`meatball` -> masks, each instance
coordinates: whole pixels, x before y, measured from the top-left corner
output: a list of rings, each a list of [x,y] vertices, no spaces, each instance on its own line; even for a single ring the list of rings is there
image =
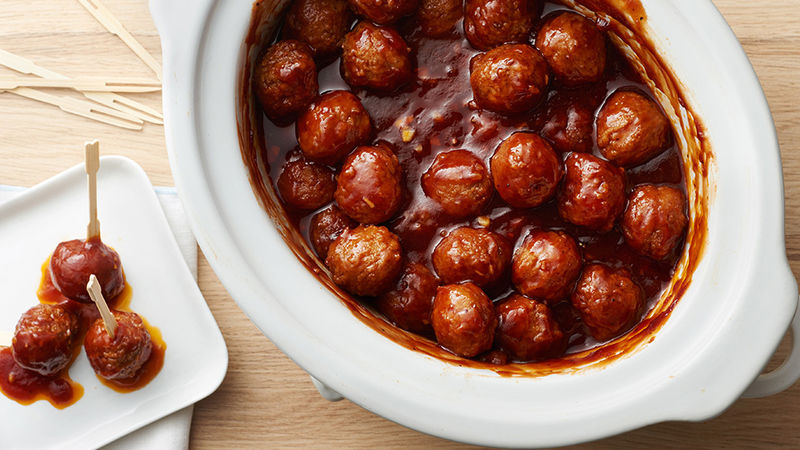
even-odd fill
[[[571,152],[580,152],[587,153],[592,151],[594,126],[594,108],[582,99],[571,96],[556,95],[546,103],[546,121],[542,127],[541,132],[542,137],[548,139],[557,150],[564,153]]]
[[[568,296],[576,280],[580,274],[582,263],[582,257],[577,244],[573,238],[564,232],[550,231],[536,231],[529,235],[515,253],[512,263],[512,282],[523,295],[554,303],[563,300]]]
[[[50,259],[49,267],[50,277],[55,288],[64,296],[72,300],[84,303],[92,303],[86,287],[91,274],[95,274],[101,286],[104,298],[110,301],[122,292],[125,281],[119,256],[116,251],[107,246],[98,238],[86,240],[72,240],[59,243]]]
[[[409,15],[414,12],[417,8],[419,0],[349,0],[351,7],[357,14],[366,18],[378,24],[388,24],[396,21],[401,17]]]
[[[432,324],[438,343],[455,354],[464,357],[473,357],[490,349],[492,345],[497,321],[493,304],[483,291],[473,283],[466,283],[439,287],[436,292],[431,317]]]
[[[491,179],[487,169],[482,161],[472,153],[466,150],[454,150],[438,154],[432,165],[423,175],[421,179],[421,184],[425,193],[439,204],[447,214],[456,217],[464,217],[476,215],[481,211],[491,197],[492,191]]]
[[[372,126],[369,114],[356,96],[347,91],[332,91],[323,95],[312,104],[298,119],[296,125],[296,133],[299,145],[303,153],[308,159],[329,164],[335,164],[340,161],[357,146],[362,144],[370,138]]]
[[[605,341],[617,336],[627,330],[638,320],[643,304],[643,291],[632,279],[629,272],[625,269],[614,269],[601,264],[593,264],[585,267],[572,296],[572,305],[577,310],[592,336],[599,341]]]
[[[416,19],[419,24],[422,31],[426,36],[433,37],[439,37],[445,35],[454,30],[457,23],[463,14],[462,0],[420,0],[420,5],[417,14]]]
[[[360,147],[347,158],[338,176],[336,189],[334,197],[339,207],[350,217],[364,224],[371,224],[383,222],[391,218],[399,209],[403,197],[402,184],[402,171],[398,159],[391,150],[381,144],[370,147]]]
[[[311,242],[318,256],[323,260],[327,257],[328,251],[330,246],[344,231],[356,227],[356,222],[335,206],[330,207],[314,215],[310,221],[309,232]]]
[[[505,271],[510,261],[510,248],[504,239],[492,231],[467,227],[461,227],[451,232],[435,247],[432,257],[432,262],[435,270],[444,283],[450,284],[465,281],[470,281],[481,287],[489,286],[498,281]]]
[[[555,195],[559,182],[563,175],[560,159],[549,144],[537,134],[529,132],[517,132],[501,142],[490,161],[494,185],[499,194],[509,205],[519,208],[530,208],[538,206],[548,201]]]
[[[498,321],[495,337],[496,345],[506,351],[511,358],[520,361],[527,361],[538,360],[560,356],[566,349],[567,337],[561,330],[550,309],[544,304],[518,294],[515,294],[495,307]]]
[[[277,181],[278,189],[283,200],[290,205],[297,208],[309,210],[318,208],[332,201],[336,185],[333,172],[330,168],[302,159],[287,162]]]
[[[574,85],[595,82],[601,80],[606,64],[606,44],[604,35],[593,22],[576,13],[570,12],[565,12],[556,15],[545,22],[539,30],[535,42],[536,46],[547,61],[557,79],[568,85]]]
[[[318,84],[316,66],[311,52],[307,45],[301,42],[293,40],[279,41],[269,48],[257,63],[254,75],[254,82],[256,94],[267,116],[274,122],[282,124],[289,122],[306,108],[318,94]]]
[[[509,114],[519,113],[529,110],[535,106],[545,94],[549,79],[548,67],[545,61],[535,48],[526,44],[506,44],[474,57],[470,64],[470,82],[475,102],[482,108],[500,113]]]
[[[282,35],[286,38],[299,40],[305,42],[311,49],[317,59],[327,59],[338,53],[344,36],[348,32],[351,22],[351,17],[347,0],[294,0],[291,5],[286,15],[282,31]]]
[[[618,165],[626,167],[638,165],[651,159],[666,149],[671,144],[671,130],[669,122],[656,103],[645,96],[636,92],[628,91],[617,91],[609,97],[599,112],[596,120],[597,138],[597,144],[603,156]]]
[[[79,325],[78,318],[71,312],[58,305],[44,304],[38,304],[25,312],[18,321],[12,340],[11,350],[14,359],[20,367],[40,374],[44,376],[52,376],[66,368],[69,364],[73,356],[73,351],[79,335]]]
[[[538,7],[537,1],[532,0],[466,0],[465,8],[464,29],[467,38],[473,47],[482,50],[487,50],[502,44],[510,42],[522,42],[526,40],[534,22]]]
[[[673,251],[678,243],[688,222],[688,218],[685,212],[686,206],[683,194],[677,189],[666,186],[644,185],[636,188],[631,194],[622,221],[622,228],[626,241],[633,249],[642,254],[658,260],[663,259]]]
[[[126,380],[134,378],[150,357],[153,345],[151,337],[139,315],[131,312],[112,311],[117,324],[113,339],[106,331],[103,319],[97,319],[90,327],[86,335],[84,343],[85,351],[91,365],[98,376],[108,380]]]
[[[508,363],[508,354],[501,350],[491,350],[483,354],[478,357],[478,360],[494,365],[504,365]]]
[[[562,218],[576,225],[587,227],[602,232],[607,232],[612,228],[616,219],[625,208],[625,180],[624,171],[610,163],[589,154],[579,153],[572,153],[565,161],[565,171],[564,182],[558,196],[558,209]]]
[[[403,256],[399,238],[385,227],[379,226],[360,226],[351,230],[345,230],[330,246],[326,260],[326,264],[330,270],[334,282],[353,294],[363,296],[377,296],[390,290],[403,270]]]
[[[360,22],[344,39],[341,66],[342,77],[352,87],[361,87],[381,91],[391,91],[401,86],[412,78],[413,73],[409,47],[397,31],[392,28],[374,25],[368,22]]]
[[[406,266],[394,289],[378,297],[375,307],[393,323],[402,329],[421,334],[428,334],[432,331],[431,324],[431,312],[433,299],[439,284],[437,278],[423,265],[416,263],[411,263]]]

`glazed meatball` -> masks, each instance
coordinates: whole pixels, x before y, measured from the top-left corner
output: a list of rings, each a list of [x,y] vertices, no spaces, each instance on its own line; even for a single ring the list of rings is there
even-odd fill
[[[544,304],[518,294],[514,294],[496,307],[498,321],[495,338],[496,345],[506,351],[511,358],[520,361],[528,361],[545,359],[559,356],[564,353],[567,343],[567,338],[558,325],[550,309]]]
[[[512,263],[512,282],[523,295],[554,303],[566,299],[581,271],[582,259],[580,251],[577,244],[573,238],[564,232],[550,231],[536,231],[529,235],[515,253]]]
[[[688,218],[685,212],[686,206],[683,194],[677,189],[666,186],[644,185],[636,188],[631,194],[622,221],[622,228],[626,241],[633,249],[642,254],[658,260],[663,259],[673,251],[678,243],[688,223]]]
[[[472,46],[480,50],[487,50],[502,44],[512,42],[525,42],[534,22],[534,18],[538,8],[537,2],[533,0],[466,0],[464,18],[464,30],[467,38]]]
[[[435,297],[431,316],[432,324],[438,343],[457,355],[469,358],[484,352],[491,348],[497,323],[494,307],[491,301],[479,287],[472,283],[466,283],[438,287]]]
[[[346,230],[353,228],[358,224],[354,221],[336,206],[330,206],[330,207],[314,215],[310,221],[309,232],[311,242],[318,256],[324,261],[327,256],[330,245]]]
[[[287,13],[282,30],[283,37],[304,41],[311,49],[318,59],[327,59],[339,52],[344,36],[348,31],[351,23],[351,17],[347,0],[294,0]]]
[[[458,21],[463,16],[463,2],[460,0],[420,0],[420,6],[417,12],[416,18],[423,33],[430,37],[439,37],[447,34],[453,31]]]
[[[394,289],[378,297],[375,307],[393,323],[402,329],[421,334],[428,334],[432,331],[431,324],[431,315],[432,303],[439,283],[435,276],[423,265],[416,263],[411,263],[406,266]]]
[[[628,91],[617,91],[609,97],[599,112],[596,120],[597,138],[597,143],[603,156],[618,165],[626,167],[633,166],[644,163],[664,151],[671,144],[671,130],[669,122],[656,103],[645,96],[636,92]]]
[[[547,64],[537,50],[526,44],[506,44],[474,57],[470,64],[470,81],[474,99],[478,106],[498,113],[511,114],[524,112],[536,106],[546,91],[549,79]]]
[[[476,215],[481,211],[491,197],[492,191],[491,179],[487,169],[482,161],[472,153],[466,150],[455,150],[438,154],[429,169],[422,175],[421,182],[424,192],[441,206],[445,213],[454,217],[464,217]]]
[[[278,189],[282,198],[287,204],[300,209],[316,209],[332,201],[336,185],[333,171],[327,167],[302,159],[287,162],[277,181]]]
[[[367,22],[360,22],[344,39],[341,66],[342,77],[352,87],[361,87],[381,91],[392,91],[412,79],[413,72],[409,48],[404,40],[397,31],[389,27],[377,26]]]
[[[101,286],[103,296],[107,301],[111,301],[123,291],[125,281],[119,256],[116,251],[107,246],[98,238],[86,240],[72,240],[59,243],[50,259],[49,267],[50,277],[55,288],[64,296],[72,300],[84,303],[92,303],[86,287],[91,274],[95,274]]]
[[[377,296],[386,292],[391,289],[403,269],[403,253],[398,237],[382,226],[360,226],[351,230],[345,230],[330,246],[326,260],[326,265],[330,269],[333,281],[351,293],[360,296]]]
[[[403,197],[402,184],[402,170],[396,156],[384,144],[370,147],[360,147],[347,158],[337,179],[337,186],[334,197],[338,205],[347,215],[361,223],[370,224],[383,222],[391,218],[399,209]]]
[[[461,227],[451,232],[435,247],[432,257],[432,262],[435,270],[444,283],[450,284],[465,281],[470,281],[481,287],[489,286],[499,280],[506,270],[510,261],[510,248],[504,239],[492,231],[467,227]]]
[[[611,230],[616,219],[625,208],[625,178],[623,170],[606,161],[589,154],[573,153],[565,161],[565,172],[564,181],[558,196],[558,209],[562,218],[574,224],[603,232]]]
[[[73,356],[73,351],[79,335],[79,325],[78,318],[72,313],[59,305],[43,304],[38,304],[25,312],[17,323],[11,346],[13,358],[20,367],[40,374],[44,376],[53,376],[67,367]]]
[[[491,350],[483,354],[478,357],[478,360],[494,365],[504,365],[508,363],[508,354],[501,350]]]
[[[415,11],[419,3],[419,0],[348,0],[352,8],[357,14],[379,24],[388,24],[396,21],[401,17],[409,15]]]
[[[595,82],[601,80],[606,64],[606,44],[604,35],[593,22],[576,13],[570,12],[565,12],[556,15],[545,22],[539,30],[536,37],[536,46],[547,61],[557,79],[568,85],[574,85]]]
[[[559,182],[563,175],[560,159],[549,144],[537,134],[528,132],[517,132],[501,142],[491,159],[492,178],[496,189],[503,200],[512,206],[520,208],[530,208],[538,206],[549,200],[555,195]]]
[[[151,337],[139,315],[131,312],[112,311],[117,324],[113,339],[106,331],[103,319],[97,319],[90,327],[86,335],[84,343],[85,351],[91,365],[98,376],[108,380],[127,380],[135,377],[150,357],[153,345]]]
[[[370,138],[372,126],[369,114],[356,96],[347,91],[332,91],[323,95],[312,104],[298,119],[296,125],[296,133],[299,145],[303,153],[308,159],[333,165],[340,161],[357,146],[365,142]]]
[[[541,132],[542,137],[548,139],[557,150],[563,153],[572,152],[580,152],[587,153],[592,151],[592,135],[594,131],[594,108],[579,98],[571,96],[556,95],[546,103],[546,121],[542,127]]]
[[[301,42],[293,40],[279,41],[269,48],[257,63],[254,75],[254,82],[256,94],[267,116],[274,122],[282,124],[289,122],[306,108],[318,94],[318,84],[316,66],[311,52],[307,45]]]
[[[629,272],[625,269],[619,269],[615,270],[602,264],[593,264],[585,267],[572,296],[572,305],[577,310],[592,336],[599,341],[605,341],[617,336],[630,328],[638,319],[643,305],[644,295],[642,289],[632,279]]]

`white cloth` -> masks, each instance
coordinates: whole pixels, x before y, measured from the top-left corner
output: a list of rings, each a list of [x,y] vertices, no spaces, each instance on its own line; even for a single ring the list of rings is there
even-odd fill
[[[111,450],[143,450],[147,449],[184,450],[188,448],[193,406],[189,406],[127,435],[107,445],[102,449]],[[189,227],[187,219],[181,203],[174,188],[165,188],[159,187],[155,189],[168,222],[189,268],[193,276],[197,279],[198,262],[197,244]],[[25,190],[20,187],[0,185],[0,204]]]

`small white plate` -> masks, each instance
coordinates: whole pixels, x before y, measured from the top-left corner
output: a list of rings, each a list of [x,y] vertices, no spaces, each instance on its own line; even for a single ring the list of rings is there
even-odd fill
[[[102,158],[98,178],[98,206],[103,240],[120,254],[127,281],[132,287],[131,309],[145,317],[151,325],[159,328],[167,347],[162,371],[146,387],[132,393],[120,394],[99,383],[82,349],[69,372],[72,379],[85,387],[84,396],[69,408],[58,410],[45,400],[24,407],[0,394],[0,449],[30,448],[96,448],[210,395],[221,384],[227,369],[227,350],[221,333],[179,250],[150,182],[141,167],[127,158],[111,156]],[[0,330],[12,331],[20,315],[38,302],[36,293],[41,277],[41,266],[59,242],[85,236],[88,214],[87,185],[83,165],[78,165],[30,189],[0,206]]]

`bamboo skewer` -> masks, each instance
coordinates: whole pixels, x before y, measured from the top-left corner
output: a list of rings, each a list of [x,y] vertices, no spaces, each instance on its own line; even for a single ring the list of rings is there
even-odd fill
[[[163,124],[163,115],[154,109],[140,103],[118,94],[105,92],[81,92],[85,97],[106,107],[118,110],[129,116],[124,118],[138,119],[157,124]],[[61,74],[37,65],[28,59],[0,49],[0,64],[18,72],[25,74],[30,74],[49,79],[59,79],[63,80],[69,78]]]
[[[123,112],[148,122],[159,125],[163,125],[163,115],[156,110],[140,103],[118,94],[99,92],[84,92],[83,95],[92,100]]]
[[[100,0],[78,0],[80,4],[86,8],[89,13],[110,32],[118,36],[147,66],[156,73],[159,80],[162,80],[162,69],[160,65],[150,53],[130,34],[113,14],[102,4]]]
[[[64,96],[60,96],[54,95],[29,88],[18,88],[4,91],[58,107],[63,111],[97,121],[122,128],[133,130],[142,130],[142,122],[140,119],[134,118],[127,114],[114,109],[88,102]]]
[[[94,274],[91,274],[87,286],[87,291],[90,297],[97,307],[103,320],[104,326],[111,339],[115,339],[115,334],[117,327],[117,323],[108,306],[102,294],[102,290],[99,282]]]
[[[100,239],[100,224],[97,215],[97,181],[96,177],[99,169],[99,142],[95,140],[85,144],[85,168],[88,178],[89,210],[89,216],[90,220],[87,229],[87,240]]]
[[[160,91],[161,87],[161,82],[141,79],[125,78],[107,80],[95,78],[77,78],[61,80],[55,79],[32,78],[22,77],[0,77],[0,90],[9,90],[21,87],[40,88],[64,88],[73,89],[78,91],[101,92],[119,92],[140,93]]]

